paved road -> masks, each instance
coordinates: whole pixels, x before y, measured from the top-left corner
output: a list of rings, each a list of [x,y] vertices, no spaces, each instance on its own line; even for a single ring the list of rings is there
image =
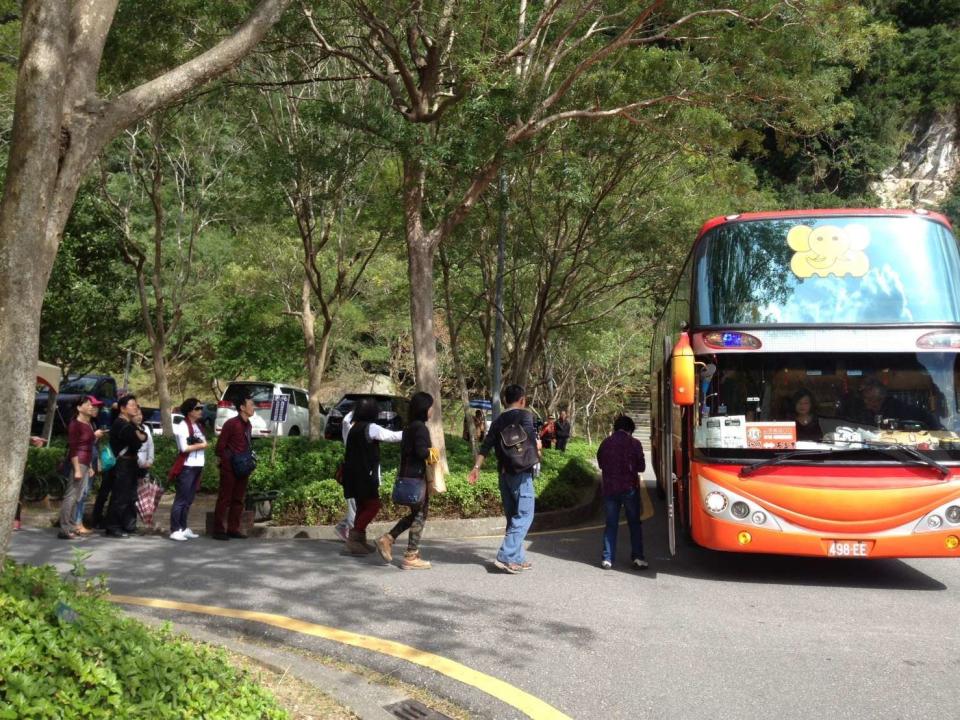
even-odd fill
[[[174,543],[160,538],[84,541],[90,572],[108,574],[112,592],[276,613],[405,643],[455,660],[517,686],[575,718],[837,718],[923,718],[955,716],[960,654],[957,617],[960,612],[960,564],[952,560],[867,561],[734,556],[687,548],[678,560],[666,559],[661,507],[645,527],[651,570],[638,574],[622,565],[609,572],[598,568],[599,530],[542,535],[530,538],[528,556],[536,568],[517,577],[494,573],[489,565],[498,544],[496,539],[428,541],[424,554],[436,564],[430,572],[405,572],[370,558],[343,557],[341,544],[329,541],[294,540]],[[368,665],[426,685],[486,718],[518,718],[519,712],[475,689],[394,658],[251,623],[156,611],[160,615],[226,633],[241,631]],[[10,553],[18,560],[69,566],[70,547],[47,531],[29,530],[15,534]],[[626,530],[622,527],[621,553],[626,546]]]

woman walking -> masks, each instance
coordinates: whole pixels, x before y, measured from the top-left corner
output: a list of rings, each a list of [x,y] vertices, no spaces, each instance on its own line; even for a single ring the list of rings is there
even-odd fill
[[[203,407],[197,398],[188,398],[182,404],[180,410],[184,417],[182,421],[175,423],[173,427],[174,434],[180,455],[175,463],[174,469],[180,470],[176,474],[176,494],[171,512],[170,531],[170,540],[183,541],[200,537],[188,527],[188,514],[196,495],[205,461],[204,449],[208,446],[200,423]]]
[[[428,510],[429,496],[426,477],[426,461],[430,455],[431,439],[426,423],[432,415],[433,399],[429,393],[416,392],[411,399],[410,408],[411,423],[402,431],[401,455],[393,501],[408,508],[408,515],[403,518],[387,533],[378,538],[376,543],[379,554],[388,563],[392,561],[392,546],[402,533],[409,530],[407,548],[401,565],[402,569],[430,569],[431,563],[420,559],[420,541]],[[402,488],[403,496],[397,495]]]
[[[373,547],[366,544],[366,528],[376,516],[381,506],[379,496],[380,474],[380,442],[401,442],[402,432],[388,430],[375,423],[379,412],[376,401],[369,397],[360,402],[354,412],[353,423],[347,436],[343,469],[343,484],[344,498],[355,498],[357,507],[354,527],[350,530],[346,543],[347,553],[354,555],[366,555],[373,551]]]
[[[104,434],[102,430],[93,430],[92,419],[99,413],[98,409],[103,403],[91,396],[87,396],[78,401],[74,416],[68,427],[68,444],[69,484],[61,506],[59,539],[75,540],[81,537],[76,520],[76,506],[86,487],[90,473],[97,440]]]

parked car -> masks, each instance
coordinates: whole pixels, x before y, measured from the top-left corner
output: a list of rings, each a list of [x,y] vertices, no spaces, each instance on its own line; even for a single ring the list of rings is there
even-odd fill
[[[117,398],[117,384],[113,376],[96,374],[77,376],[69,376],[61,384],[56,400],[55,415],[53,427],[53,433],[65,433],[72,416],[73,407],[79,398],[90,395],[103,402],[97,422],[99,426],[106,427],[110,425],[112,420],[111,409]],[[46,390],[36,393],[31,432],[36,435],[41,434],[46,417],[49,393]]]
[[[254,437],[273,437],[274,425],[270,420],[272,403],[274,396],[285,395],[289,398],[286,421],[278,425],[277,436],[295,436],[308,434],[310,429],[307,390],[284,384],[252,381],[237,381],[229,383],[218,405],[215,424],[215,433],[219,435],[225,422],[237,414],[234,404],[234,400],[248,396],[253,399],[256,410],[251,421]]]
[[[379,410],[377,423],[390,430],[400,430],[406,425],[409,415],[409,401],[405,398],[397,396],[365,393],[348,393],[343,396],[328,414],[324,434],[325,439],[332,440],[342,440],[342,427],[343,419],[362,399],[371,398],[377,402]]]
[[[148,426],[154,436],[163,435],[163,430],[162,425],[161,412],[159,408],[155,408],[141,407],[144,424]],[[171,415],[172,422],[176,423],[179,420],[183,421],[183,414],[174,411]]]

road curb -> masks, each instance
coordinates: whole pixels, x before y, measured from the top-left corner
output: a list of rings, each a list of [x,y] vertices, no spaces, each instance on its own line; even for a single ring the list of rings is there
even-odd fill
[[[309,659],[299,654],[248,643],[240,639],[218,635],[192,625],[188,626],[124,607],[124,613],[154,627],[168,623],[175,632],[192,640],[223,648],[247,657],[266,668],[281,675],[288,674],[315,687],[349,709],[362,720],[396,720],[396,716],[383,708],[388,705],[410,699],[405,693],[370,681],[355,673],[335,669]]]
[[[435,539],[464,539],[474,537],[495,536],[503,533],[506,526],[505,517],[458,519],[428,519],[424,526],[423,537]],[[581,503],[572,508],[536,513],[530,532],[553,530],[578,525],[596,516],[601,504],[600,488],[598,481],[584,492]],[[249,532],[250,537],[262,539],[306,539],[339,540],[331,525],[287,526],[256,525]],[[369,524],[367,531],[368,537],[376,537],[390,530],[396,521],[382,521]]]

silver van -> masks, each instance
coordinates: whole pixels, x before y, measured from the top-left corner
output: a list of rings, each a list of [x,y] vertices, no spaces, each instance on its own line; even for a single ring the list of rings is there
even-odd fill
[[[278,436],[296,436],[309,434],[308,392],[304,389],[285,384],[255,381],[236,381],[229,384],[218,404],[215,425],[215,432],[218,436],[226,420],[237,415],[233,400],[245,397],[252,397],[256,410],[251,422],[254,437],[273,437],[275,424],[270,421],[272,403],[275,396],[284,395],[288,397],[287,420],[276,426]]]

